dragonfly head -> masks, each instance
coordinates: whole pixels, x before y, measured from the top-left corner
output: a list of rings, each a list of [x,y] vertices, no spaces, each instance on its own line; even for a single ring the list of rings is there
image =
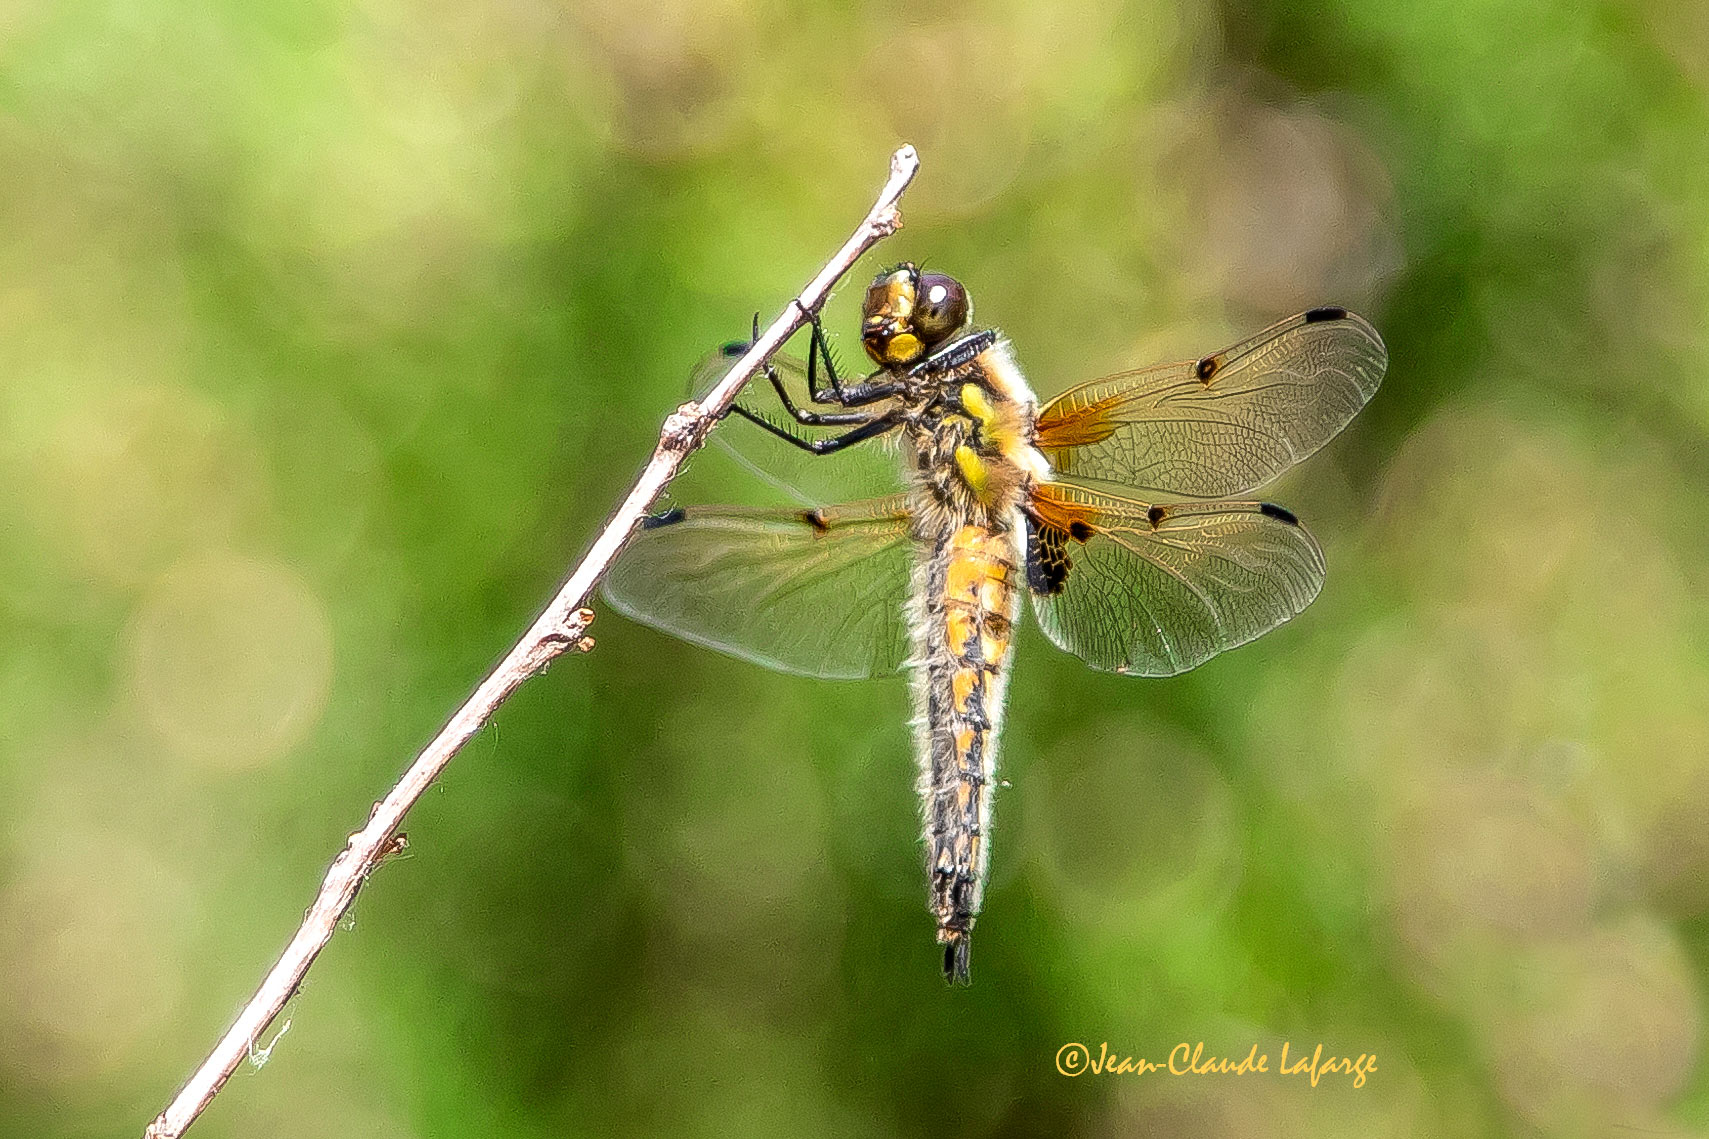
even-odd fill
[[[867,291],[863,307],[862,339],[869,356],[882,367],[912,365],[965,327],[971,318],[971,302],[964,287],[953,278],[941,273],[923,273],[912,263],[905,263],[879,274]]]

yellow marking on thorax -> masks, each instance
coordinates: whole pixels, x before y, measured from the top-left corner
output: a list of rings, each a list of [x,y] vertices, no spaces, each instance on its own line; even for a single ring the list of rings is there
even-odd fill
[[[972,383],[963,383],[958,397],[962,408],[983,427],[989,427],[998,413],[983,389],[979,385]]]
[[[999,507],[1024,477],[1043,478],[1048,474],[1048,465],[1031,443],[1035,403],[1008,354],[992,349],[979,358],[992,387],[970,382],[962,384],[957,394],[960,412],[975,425],[979,448],[964,444],[957,447],[953,459],[964,482],[979,501],[988,507]]]
[[[981,501],[988,499],[990,483],[988,466],[972,447],[964,443],[957,446],[954,453],[954,458],[958,470],[963,480]]]
[[[954,459],[963,480],[981,501],[989,502],[991,486],[991,468],[973,447],[965,443],[957,446],[954,453]],[[978,427],[981,438],[989,440],[998,417],[998,411],[982,388],[975,383],[963,383],[958,394],[961,408]]]

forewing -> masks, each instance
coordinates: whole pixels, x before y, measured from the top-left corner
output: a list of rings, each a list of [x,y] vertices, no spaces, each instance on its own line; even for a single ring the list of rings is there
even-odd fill
[[[1361,317],[1338,308],[1322,308],[1296,315],[1239,344],[1199,360],[1120,373],[1070,389],[1042,408],[1037,421],[1038,444],[1060,474],[1195,497],[1211,498],[1245,493],[1267,482],[1326,443],[1347,424],[1378,388],[1387,366],[1387,350],[1374,328]]]
[[[907,637],[902,611],[911,571],[908,517],[902,496],[820,510],[770,510],[729,507],[687,507],[658,517],[639,533],[604,582],[604,595],[613,608],[629,617],[698,644],[786,672],[823,677],[856,678],[896,673],[907,655]]]
[[[1101,670],[1152,676],[1172,675],[1193,668],[1217,653],[1248,642],[1304,610],[1320,589],[1325,569],[1322,552],[1308,531],[1284,508],[1257,502],[1146,504],[1070,483],[1054,482],[1034,488],[1028,571],[1036,615],[1045,634],[1059,647]]]
[[[823,507],[853,499],[887,496],[902,489],[903,483],[894,436],[879,437],[830,454],[815,455],[794,446],[739,416],[729,415],[712,430],[707,451],[691,458],[689,477],[678,490],[686,497],[706,501],[739,501],[752,505],[796,504],[805,507]],[[796,423],[783,407],[763,371],[751,380],[738,400],[745,408],[804,438],[835,433],[838,429],[811,428]],[[747,342],[731,342],[709,354],[692,372],[690,390],[697,399],[709,391],[747,349]],[[818,412],[842,409],[809,403],[805,362],[781,352],[770,361],[797,406]]]

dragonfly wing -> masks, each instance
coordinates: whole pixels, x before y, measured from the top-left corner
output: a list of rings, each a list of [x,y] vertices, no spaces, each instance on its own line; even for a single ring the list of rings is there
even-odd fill
[[[910,522],[902,495],[883,499],[816,510],[777,510],[734,507],[691,507],[670,511],[650,521],[618,561],[602,587],[608,603],[626,616],[703,646],[782,671],[819,677],[858,678],[898,672],[909,650],[902,609],[911,580]]]
[[[1302,611],[1319,592],[1325,572],[1323,553],[1307,530],[1286,509],[1261,502],[1205,502],[1150,505],[1068,482],[1054,482],[1034,488],[1028,561],[1034,608],[1042,630],[1057,646],[1101,670],[1152,676],[1172,675],[1195,667],[1215,654],[1250,641]]]
[[[1244,493],[1267,482],[1335,437],[1377,390],[1387,366],[1387,350],[1374,328],[1361,317],[1339,308],[1319,308],[1289,318],[1243,342],[1199,360],[1120,373],[1070,389],[1043,407],[1037,421],[1038,444],[1060,474],[1207,499]]]

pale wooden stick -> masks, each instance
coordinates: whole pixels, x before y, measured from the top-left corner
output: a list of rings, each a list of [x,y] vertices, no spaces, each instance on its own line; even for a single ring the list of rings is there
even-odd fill
[[[584,633],[594,614],[584,606],[648,510],[691,451],[698,447],[747,381],[823,303],[833,286],[869,248],[901,226],[897,203],[919,167],[913,147],[904,146],[893,154],[889,177],[870,213],[838,252],[702,401],[685,403],[665,421],[654,455],[621,505],[606,522],[587,553],[541,615],[423,751],[333,863],[314,902],[289,945],[207,1059],[145,1132],[145,1139],[177,1139],[203,1111],[293,995],[373,868],[402,844],[397,832],[407,811],[520,684],[570,648],[586,651],[594,644]]]

